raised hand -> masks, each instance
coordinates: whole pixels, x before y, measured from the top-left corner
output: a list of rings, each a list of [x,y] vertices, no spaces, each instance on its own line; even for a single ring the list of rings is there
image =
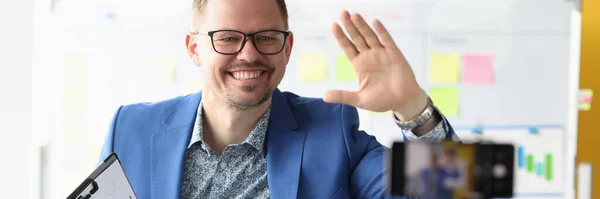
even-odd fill
[[[355,91],[342,91],[338,90],[328,91],[324,97],[325,101],[331,103],[342,103],[354,106],[359,108],[378,112],[393,111],[399,120],[409,120],[419,115],[425,108],[427,104],[427,95],[417,83],[413,70],[387,30],[379,20],[373,20],[373,26],[377,32],[370,28],[361,15],[357,14],[351,14],[346,11],[342,11],[340,19],[351,38],[350,40],[337,23],[333,24],[332,31],[338,43],[352,64],[358,77],[359,89]]]

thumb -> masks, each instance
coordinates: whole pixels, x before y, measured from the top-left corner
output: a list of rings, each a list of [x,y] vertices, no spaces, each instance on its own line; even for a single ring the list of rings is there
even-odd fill
[[[333,90],[331,91],[327,91],[324,96],[323,100],[326,102],[331,103],[338,103],[347,104],[353,106],[358,107],[359,101],[359,97],[357,92],[344,91],[340,90]]]

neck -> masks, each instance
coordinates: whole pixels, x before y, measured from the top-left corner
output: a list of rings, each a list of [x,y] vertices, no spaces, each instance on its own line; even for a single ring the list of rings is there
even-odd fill
[[[226,146],[233,144],[238,144],[244,141],[255,127],[261,117],[266,111],[271,103],[271,99],[268,100],[260,106],[255,108],[242,110],[231,106],[227,103],[220,99],[216,99],[209,90],[208,92],[203,92],[202,102],[203,120],[203,137],[206,143],[214,150],[218,153],[221,154]]]

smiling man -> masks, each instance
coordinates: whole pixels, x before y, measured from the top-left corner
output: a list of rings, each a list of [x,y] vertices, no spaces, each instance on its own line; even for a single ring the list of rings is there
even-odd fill
[[[377,198],[385,196],[384,147],[373,137],[358,129],[358,115],[355,107],[378,112],[393,111],[389,118],[398,124],[397,133],[402,133],[407,141],[415,140],[438,141],[456,138],[451,127],[418,84],[410,66],[381,22],[374,20],[372,30],[360,15],[341,12],[340,18],[350,37],[346,36],[340,25],[334,23],[332,29],[333,35],[353,65],[358,77],[359,91],[328,91],[322,99],[301,97],[289,92],[280,92],[277,87],[284,76],[294,43],[294,34],[288,30],[288,16],[284,0],[193,0],[193,29],[186,35],[185,46],[193,63],[204,71],[204,88],[202,92],[150,104],[144,103],[122,106],[116,113],[103,149],[102,158],[113,152],[118,154],[127,175],[138,197],[162,199],[181,198]]]

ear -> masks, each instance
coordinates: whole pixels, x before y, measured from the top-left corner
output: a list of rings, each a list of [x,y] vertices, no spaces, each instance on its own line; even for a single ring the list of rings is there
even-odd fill
[[[185,44],[188,55],[191,59],[194,65],[199,66],[201,65],[200,58],[199,60],[199,55],[197,51],[197,45],[195,37],[194,38],[195,34],[189,33],[186,34]]]
[[[286,40],[286,42],[284,50],[286,57],[286,66],[288,61],[289,63],[289,60],[291,55],[294,39],[294,35],[291,31]]]

